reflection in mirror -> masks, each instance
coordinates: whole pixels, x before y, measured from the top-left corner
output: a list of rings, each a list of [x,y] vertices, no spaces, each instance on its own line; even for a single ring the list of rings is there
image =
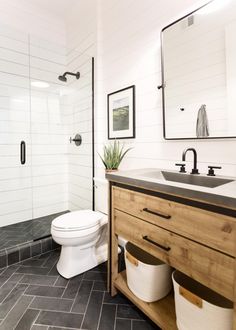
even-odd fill
[[[162,61],[164,125],[164,138],[169,139],[194,138],[209,138],[236,137],[236,0],[215,0],[205,6],[163,29],[162,34]]]

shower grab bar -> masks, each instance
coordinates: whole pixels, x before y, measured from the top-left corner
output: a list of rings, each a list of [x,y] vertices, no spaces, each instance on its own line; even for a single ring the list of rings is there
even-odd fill
[[[25,164],[26,160],[26,145],[25,141],[21,141],[20,146],[20,160],[22,165]]]

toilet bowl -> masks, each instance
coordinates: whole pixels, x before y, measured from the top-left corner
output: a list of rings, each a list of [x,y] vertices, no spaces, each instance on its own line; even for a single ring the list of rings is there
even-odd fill
[[[107,180],[95,179],[96,184],[96,188],[101,192],[103,197],[101,203],[99,203],[97,208],[101,211],[84,210],[74,211],[61,215],[53,220],[51,226],[51,234],[54,241],[61,245],[61,251],[57,267],[59,274],[66,278],[71,278],[90,269],[107,260],[107,252],[108,248],[107,239],[107,225],[108,219],[107,214],[107,204],[106,200],[107,196]]]
[[[58,217],[52,221],[51,230],[52,237],[54,241],[61,245],[61,252],[57,267],[58,272],[65,278],[70,278],[86,271],[98,265],[98,264],[107,260],[107,242],[100,242],[99,247],[97,244],[105,228],[103,228],[107,223],[107,216],[99,212],[88,210],[81,210],[68,213]],[[99,248],[100,253],[96,252]]]

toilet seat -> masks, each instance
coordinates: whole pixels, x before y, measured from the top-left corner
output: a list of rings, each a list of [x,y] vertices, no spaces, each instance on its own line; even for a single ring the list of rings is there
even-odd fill
[[[58,217],[52,221],[52,228],[57,231],[69,232],[74,231],[86,231],[86,230],[94,227],[98,227],[99,223],[102,219],[104,215],[102,213],[93,211],[91,210],[81,210],[79,211],[75,211],[64,214]]]

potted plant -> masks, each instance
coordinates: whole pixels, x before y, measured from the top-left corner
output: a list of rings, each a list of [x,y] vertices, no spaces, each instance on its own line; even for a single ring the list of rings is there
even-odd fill
[[[126,155],[128,151],[132,149],[133,148],[129,148],[125,150],[124,149],[124,145],[120,145],[119,141],[117,141],[115,140],[113,144],[105,145],[103,149],[103,156],[99,155],[105,167],[107,172],[111,171],[115,171],[119,169],[118,168],[125,155]]]

